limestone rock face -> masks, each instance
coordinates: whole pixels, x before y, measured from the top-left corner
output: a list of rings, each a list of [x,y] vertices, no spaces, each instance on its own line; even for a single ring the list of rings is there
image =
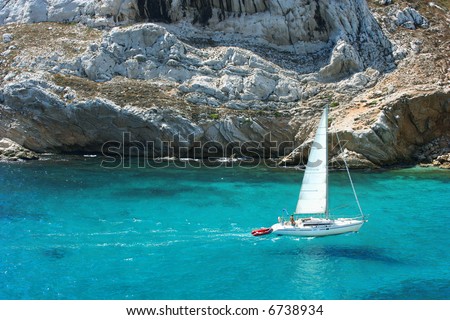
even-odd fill
[[[121,145],[120,152],[127,153],[135,151],[132,146],[145,146],[148,142],[152,142],[151,156],[190,156],[203,157],[215,152],[224,155],[240,154],[267,158],[274,154],[281,156],[290,152],[295,147],[294,140],[303,141],[307,152],[321,109],[314,112],[315,116],[273,117],[256,116],[250,117],[229,114],[208,120],[197,121],[167,107],[144,108],[129,106],[120,106],[109,100],[99,98],[86,100],[62,98],[65,89],[41,78],[33,77],[10,83],[4,87],[1,101],[0,136],[16,141],[26,148],[40,152],[69,152],[73,151],[96,152],[107,152],[107,147]],[[400,94],[387,101],[374,123],[369,128],[362,130],[351,130],[337,123],[330,133],[331,142],[336,131],[347,149],[341,152],[332,146],[330,157],[332,166],[342,167],[344,157],[351,168],[370,168],[402,162],[410,164],[422,154],[421,147],[437,137],[446,135],[450,126],[449,106],[450,92],[446,90],[427,94],[410,93],[410,95]],[[438,150],[450,149],[450,145],[442,146],[440,141]],[[299,156],[304,158],[307,153]]]
[[[155,79],[166,79],[180,83],[179,90],[185,94],[188,101],[198,104],[221,105],[236,109],[248,108],[250,104],[254,107],[264,104],[269,104],[300,101],[307,93],[301,77],[294,73],[285,70],[275,63],[271,63],[248,50],[236,47],[197,48],[179,40],[176,36],[159,25],[149,23],[123,28],[114,28],[104,36],[101,44],[93,46],[81,58],[81,74],[95,81],[108,81],[117,76],[146,80]],[[354,73],[363,72],[367,65],[366,61],[358,48],[341,38],[332,51],[329,63],[324,65],[317,73],[307,75],[320,81],[331,81],[344,78]],[[373,59],[379,62],[389,58],[389,51],[387,48],[386,55],[379,59]],[[326,54],[318,56],[319,66],[321,59],[328,59]]]
[[[237,0],[226,1],[216,0],[193,0],[189,1],[155,0],[137,1],[140,19],[148,21],[161,21],[173,23],[183,20],[195,24],[205,25],[214,30],[238,33],[264,39],[268,42],[278,45],[293,45],[297,43],[320,42],[327,42],[331,39],[335,40],[339,37],[344,37],[346,41],[353,42],[358,38],[366,43],[371,42],[369,38],[378,43],[380,34],[365,2],[347,0],[336,3],[323,0],[287,0],[283,1],[271,0],[253,0],[249,1]]]
[[[23,23],[31,23],[48,21],[59,22],[82,22],[92,26],[112,26],[119,23],[137,19],[137,13],[134,0],[103,0],[101,1],[89,0],[9,0],[0,5],[0,24],[16,22]]]
[[[90,79],[96,81],[108,81],[117,76],[143,80],[162,79],[178,83],[179,89],[185,96],[188,101],[197,104],[204,104],[216,106],[222,105],[235,109],[247,108],[250,104],[254,107],[271,102],[275,103],[280,102],[298,101],[301,97],[302,86],[298,78],[294,74],[285,72],[279,67],[264,60],[247,50],[236,48],[211,48],[199,49],[182,42],[161,26],[149,23],[125,28],[114,28],[103,39],[101,45],[93,48],[81,57],[81,74],[85,74]]]
[[[339,166],[345,158],[352,167],[374,167],[399,163],[428,162],[438,161],[446,146],[434,145],[436,140],[448,136],[449,121],[448,58],[438,46],[448,40],[441,36],[448,28],[446,11],[429,5],[438,18],[405,5],[404,1],[374,6],[372,14],[365,1],[355,0],[332,1],[318,0],[253,0],[249,1],[191,0],[94,0],[10,0],[0,3],[0,138],[8,138],[36,152],[102,152],[105,146],[122,146],[121,153],[135,153],[145,149],[147,141],[155,145],[146,152],[154,152],[153,156],[245,155],[271,158],[288,154],[299,145],[308,151],[318,119],[325,104],[330,106],[330,122],[345,144],[346,151],[332,149],[330,156],[334,165]],[[76,24],[46,23],[24,24],[41,21],[80,22]],[[306,161],[307,153],[295,155],[295,160]],[[434,147],[425,150],[431,142]]]
[[[75,100],[69,103],[60,98],[63,88],[36,77],[12,83],[4,87],[2,115],[0,119],[0,135],[14,139],[27,148],[40,152],[50,151],[55,152],[69,152],[73,151],[106,152],[104,144],[122,145],[121,153],[129,153],[129,146],[136,144],[144,146],[151,141],[154,147],[152,156],[164,156],[171,155],[184,156],[187,151],[199,145],[214,142],[219,152],[227,153],[226,148],[231,145],[252,142],[247,148],[255,144],[256,155],[266,148],[271,148],[271,141],[266,137],[270,131],[273,141],[291,141],[297,127],[290,125],[288,120],[280,121],[274,125],[270,119],[245,119],[240,116],[226,116],[222,119],[206,121],[197,123],[172,110],[171,108],[155,107],[144,109],[130,106],[120,107],[111,101],[103,99],[95,99],[84,101]],[[199,147],[197,155],[190,152],[191,156],[202,156],[202,151]],[[169,143],[173,151],[166,149]]]
[[[449,107],[450,91],[446,90],[434,92],[428,94],[400,93],[392,96],[385,104],[374,123],[368,129],[343,131],[339,134],[346,143],[346,148],[358,152],[375,165],[386,165],[398,163],[414,163],[418,156],[418,151],[423,145],[428,143],[437,137],[446,137],[450,124],[450,116]]]
[[[205,39],[217,41],[228,38],[237,42],[249,42],[248,46],[259,45],[272,45],[305,57],[320,53],[325,64],[337,42],[345,42],[358,55],[357,60],[365,67],[371,66],[379,69],[392,68],[391,46],[371,14],[365,2],[357,0],[345,0],[338,3],[321,0],[291,0],[287,1],[269,0],[254,0],[250,1],[236,0],[229,1],[221,0],[104,0],[100,1],[62,0],[12,0],[6,2],[0,9],[0,24],[15,22],[23,23],[48,21],[61,22],[82,22],[90,26],[111,26],[143,21],[154,22],[163,22],[175,24],[183,23],[184,28],[177,28],[180,37],[198,37],[199,29],[211,31]],[[405,12],[406,17],[418,18],[414,11]]]

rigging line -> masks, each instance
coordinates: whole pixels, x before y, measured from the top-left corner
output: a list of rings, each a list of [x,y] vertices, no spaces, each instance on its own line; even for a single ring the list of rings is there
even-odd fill
[[[347,163],[344,156],[342,156],[345,166],[350,182],[355,199],[361,215],[363,220],[364,220],[364,214],[361,207],[355,190],[354,186]],[[341,153],[343,153],[342,146],[337,132],[336,130],[336,135],[339,146]]]

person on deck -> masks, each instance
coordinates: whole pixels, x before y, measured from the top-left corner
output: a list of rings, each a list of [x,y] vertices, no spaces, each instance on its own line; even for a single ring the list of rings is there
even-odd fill
[[[295,226],[295,220],[293,215],[291,215],[290,220],[292,226]]]

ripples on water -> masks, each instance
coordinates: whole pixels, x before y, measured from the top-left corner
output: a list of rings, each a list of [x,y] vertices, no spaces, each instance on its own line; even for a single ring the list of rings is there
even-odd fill
[[[358,172],[353,175],[362,206],[369,215],[369,223],[365,224],[359,233],[324,238],[252,237],[250,230],[274,223],[283,209],[294,210],[302,173],[298,171],[257,168],[180,169],[172,167],[162,169],[103,169],[99,167],[100,159],[74,159],[62,162],[58,161],[0,164],[0,283],[0,298],[5,299],[450,299],[449,242],[443,222],[450,218],[448,200],[450,175],[448,171],[417,168],[374,172]],[[336,208],[335,214],[355,215],[357,208],[353,203],[350,187],[345,187],[345,173],[333,172],[330,177],[330,208]]]

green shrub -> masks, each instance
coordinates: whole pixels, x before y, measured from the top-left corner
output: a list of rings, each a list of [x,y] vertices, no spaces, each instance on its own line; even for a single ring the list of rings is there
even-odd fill
[[[339,106],[339,102],[335,101],[334,101],[330,103],[330,107],[333,108]]]
[[[213,114],[209,114],[209,118],[213,120],[218,120],[220,117],[221,116],[217,113],[211,113]]]

